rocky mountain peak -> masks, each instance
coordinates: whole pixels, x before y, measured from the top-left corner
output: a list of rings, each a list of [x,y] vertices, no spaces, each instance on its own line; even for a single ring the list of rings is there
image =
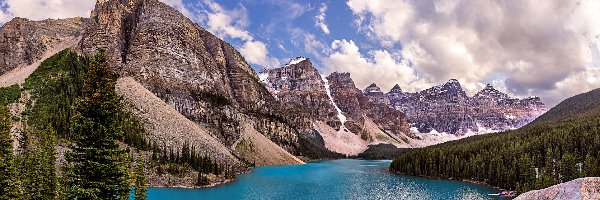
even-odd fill
[[[387,97],[374,82],[368,87],[364,90],[364,92],[365,96],[369,97],[370,101],[377,103],[386,104],[384,105],[389,105],[389,100]]]
[[[364,91],[366,93],[382,93],[379,87],[374,83],[373,83],[367,87]]]
[[[306,91],[324,91],[324,84],[318,70],[313,66],[311,61],[307,58],[301,57],[297,57],[292,59],[283,67],[272,69],[263,69],[258,75],[261,81],[266,84],[274,95],[278,95],[278,92],[295,90]]]
[[[329,81],[330,86],[332,90],[332,91],[337,90],[353,91],[357,90],[355,84],[350,75],[350,73],[346,72],[332,72],[327,78]]]
[[[460,82],[456,79],[450,79],[449,81],[444,84],[443,85],[444,88],[453,89],[455,89],[457,91],[462,91],[462,88]]]
[[[392,88],[389,93],[392,94],[398,94],[402,93],[402,90],[400,86],[398,85],[400,84],[395,84]]]
[[[442,99],[448,99],[446,100],[452,99],[452,101],[464,101],[468,99],[468,97],[465,92],[462,88],[458,80],[454,79],[450,79],[450,80],[442,85],[438,85],[422,91],[420,93],[421,96],[431,99],[431,98]]]
[[[496,89],[490,84],[486,84],[486,87],[474,95],[475,100],[476,99],[490,99],[495,100],[508,99],[509,97],[507,94],[500,91]]]
[[[455,86],[459,87],[460,86],[460,82],[456,79],[451,79],[447,81],[444,85],[448,85]]]

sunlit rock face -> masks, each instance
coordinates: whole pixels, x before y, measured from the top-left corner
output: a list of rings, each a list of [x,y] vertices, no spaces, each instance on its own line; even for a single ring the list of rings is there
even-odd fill
[[[545,112],[547,108],[538,97],[533,97],[522,99],[513,98],[504,93],[499,91],[489,84],[483,89],[472,97],[468,97],[457,80],[453,79],[446,83],[415,93],[402,92],[401,88],[397,84],[387,95],[391,106],[406,113],[411,126],[417,128],[418,132],[428,133],[433,131],[461,135],[471,132],[476,133],[481,133],[501,131],[518,128],[532,121]]]

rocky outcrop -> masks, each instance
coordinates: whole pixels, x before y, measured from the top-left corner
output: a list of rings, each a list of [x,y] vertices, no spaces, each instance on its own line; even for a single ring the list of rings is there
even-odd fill
[[[54,45],[49,49],[48,49],[42,54],[41,58],[33,62],[32,64],[19,66],[8,71],[1,75],[0,76],[0,87],[7,87],[16,84],[22,85],[25,81],[25,79],[31,75],[41,64],[45,60],[50,57],[74,45],[78,42],[80,38],[75,38],[69,37],[65,39],[58,44]]]
[[[538,97],[534,97],[523,99],[518,99],[510,97],[506,94],[499,91],[489,84],[482,90],[472,97],[468,97],[457,80],[453,79],[446,83],[415,93],[403,92],[397,84],[387,95],[390,104],[395,108],[404,112],[408,117],[412,127],[415,127],[420,133],[442,132],[459,135],[463,135],[469,133],[480,133],[501,131],[518,128],[532,121],[547,110],[545,106]]]
[[[23,18],[15,18],[4,24],[0,30],[0,75],[4,74],[11,70],[21,66],[25,66],[30,65],[42,59],[45,53],[55,48],[60,44],[68,40],[79,37],[82,33],[83,29],[83,25],[87,20],[83,18],[74,18],[54,20],[50,19],[39,21],[33,21]]]
[[[595,200],[600,199],[600,178],[596,177],[592,177],[588,178],[582,178],[549,187],[549,188],[527,192],[518,196],[515,200],[561,200],[565,199],[574,200]]]
[[[241,138],[241,125],[247,122],[259,132],[288,151],[296,154],[298,146],[298,132],[281,113],[283,108],[259,81],[258,76],[233,47],[191,21],[176,10],[157,0],[108,0],[98,1],[85,27],[78,50],[86,55],[93,55],[100,49],[104,49],[112,69],[121,76],[129,76],[141,84],[185,117],[206,128],[207,132],[221,144],[229,147]]]

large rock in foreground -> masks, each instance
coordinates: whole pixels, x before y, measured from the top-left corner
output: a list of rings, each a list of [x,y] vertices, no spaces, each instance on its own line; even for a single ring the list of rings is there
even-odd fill
[[[588,178],[582,178],[549,187],[549,188],[527,192],[517,197],[515,200],[582,200],[596,200],[600,199],[600,177],[590,177]]]

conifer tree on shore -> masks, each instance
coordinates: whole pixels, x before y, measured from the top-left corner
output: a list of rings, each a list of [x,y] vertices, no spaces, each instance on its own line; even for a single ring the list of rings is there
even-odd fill
[[[8,112],[3,105],[0,109],[0,199],[17,199],[22,196],[22,192],[20,189],[20,182],[18,178],[18,173],[16,169],[14,160],[12,143],[13,141],[11,137],[10,132],[11,123],[9,117]]]
[[[75,114],[73,118],[72,132],[75,136],[73,150],[67,158],[72,165],[73,172],[71,173],[73,186],[72,197],[79,199],[128,199],[129,185],[127,166],[127,155],[125,150],[120,149],[116,141],[122,137],[123,133],[118,122],[118,115],[121,111],[120,99],[115,91],[116,78],[108,67],[104,52],[100,51],[91,61],[84,81],[82,97],[75,102]]]

